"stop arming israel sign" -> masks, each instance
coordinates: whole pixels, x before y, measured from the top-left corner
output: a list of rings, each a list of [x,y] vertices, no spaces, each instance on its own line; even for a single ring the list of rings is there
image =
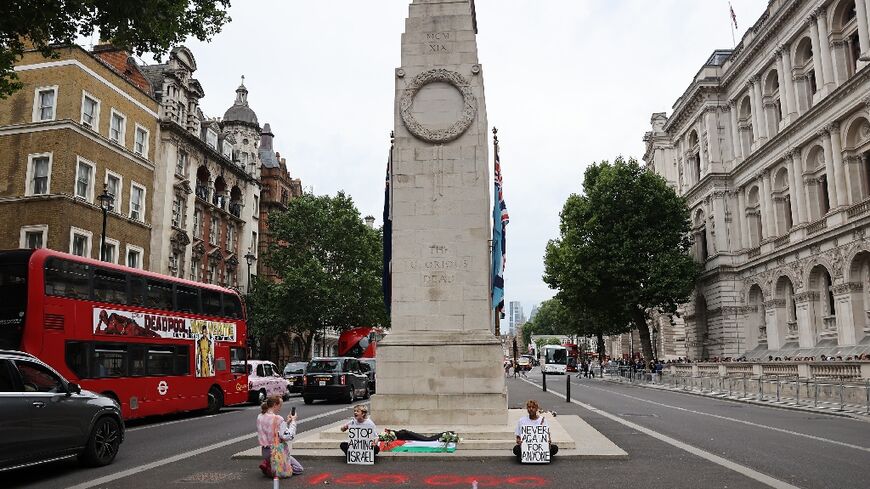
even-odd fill
[[[374,445],[377,441],[377,437],[373,429],[364,427],[350,427],[348,430],[348,440],[347,463],[361,465],[374,465]]]
[[[549,431],[548,426],[539,424],[522,426],[521,437],[521,462],[530,464],[537,463],[550,463]]]

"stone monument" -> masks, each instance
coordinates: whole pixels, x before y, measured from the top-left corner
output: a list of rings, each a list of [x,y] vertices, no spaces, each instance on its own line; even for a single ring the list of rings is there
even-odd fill
[[[397,427],[483,425],[506,425],[508,418],[501,345],[491,331],[494,316],[490,304],[490,219],[491,211],[487,121],[484,98],[483,75],[478,60],[476,40],[477,27],[473,0],[412,0],[402,39],[401,67],[395,70],[396,93],[392,185],[393,250],[391,331],[378,346],[377,393],[371,400],[379,425]]]

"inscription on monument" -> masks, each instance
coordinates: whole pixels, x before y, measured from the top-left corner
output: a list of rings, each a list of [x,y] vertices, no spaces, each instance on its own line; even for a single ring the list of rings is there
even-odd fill
[[[426,33],[426,44],[427,46],[426,53],[450,53],[450,46],[449,42],[453,39],[453,33],[449,32],[434,32],[430,33]]]
[[[442,272],[433,272],[429,273],[424,273],[422,277],[424,287],[436,287],[449,285],[454,283],[456,278],[454,273]]]

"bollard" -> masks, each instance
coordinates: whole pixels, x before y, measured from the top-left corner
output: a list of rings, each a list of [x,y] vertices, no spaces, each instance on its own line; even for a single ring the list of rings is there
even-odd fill
[[[728,380],[728,396],[731,397],[732,397],[732,384],[730,376],[727,380]]]
[[[743,396],[741,397],[746,398],[747,396],[747,382],[746,373],[744,373],[743,376],[743,383],[742,381],[743,387]]]
[[[845,384],[841,380],[839,392],[840,406],[840,411],[845,411],[844,394]]]
[[[779,402],[780,402],[781,398],[780,397],[781,381],[779,377],[777,377],[776,390],[776,401]]]
[[[758,398],[761,402],[762,401],[764,400],[763,391],[763,378],[760,376],[758,379],[758,387],[759,385],[758,394]]]
[[[814,379],[814,408],[819,406],[818,405],[818,401],[819,389],[818,381]]]
[[[543,392],[547,392],[546,377],[546,372],[542,370],[542,382]]]
[[[570,403],[571,401],[571,388],[570,375],[566,375],[566,402]]]
[[[870,380],[867,380],[865,386],[865,393],[866,397],[865,402],[866,410],[867,414],[870,414]]]
[[[796,403],[799,407],[800,405],[800,382],[798,378],[795,382],[796,392]]]

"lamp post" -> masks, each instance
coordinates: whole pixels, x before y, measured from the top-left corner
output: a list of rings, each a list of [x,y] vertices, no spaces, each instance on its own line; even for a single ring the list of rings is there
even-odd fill
[[[248,253],[244,257],[246,261],[247,265],[248,274],[247,287],[247,293],[250,293],[251,285],[251,268],[253,264],[256,260],[256,256],[251,252],[253,251],[249,249]]]
[[[100,248],[100,261],[106,261],[106,253],[105,244],[108,212],[113,209],[114,195],[108,192],[108,186],[107,182],[104,186],[103,193],[97,197],[99,201],[102,212],[102,230]]]

